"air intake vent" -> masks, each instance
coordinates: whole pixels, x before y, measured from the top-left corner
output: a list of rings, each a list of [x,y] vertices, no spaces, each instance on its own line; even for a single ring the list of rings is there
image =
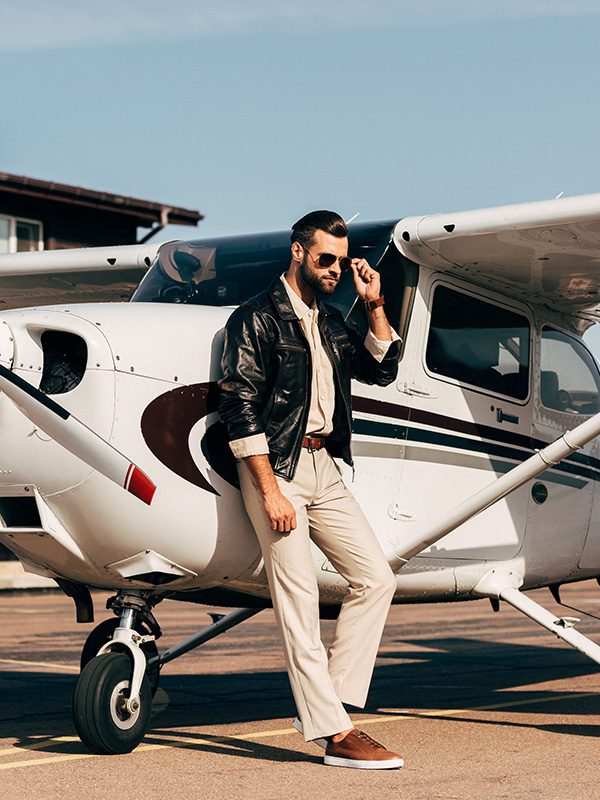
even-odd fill
[[[37,528],[41,529],[42,525],[36,502],[33,497],[0,497],[0,528]]]
[[[163,585],[172,582],[176,580],[180,580],[180,576],[173,574],[156,571],[129,576],[130,580],[141,582],[153,585]]]
[[[88,354],[87,345],[84,339],[77,335],[69,332],[48,330],[41,335],[41,340],[44,357],[44,364],[40,390],[46,394],[53,395],[66,393],[72,390],[81,382],[86,370]]]

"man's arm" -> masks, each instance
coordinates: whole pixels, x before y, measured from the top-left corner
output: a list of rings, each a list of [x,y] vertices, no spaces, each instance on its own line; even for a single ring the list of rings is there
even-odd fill
[[[267,455],[247,456],[244,461],[251,473],[253,481],[261,497],[265,512],[270,521],[272,530],[280,532],[289,532],[295,529],[297,525],[295,509],[289,500],[282,494]]]
[[[255,485],[261,496],[264,509],[274,531],[288,532],[296,528],[296,516],[293,506],[281,492],[268,458],[268,448],[262,416],[269,388],[267,368],[271,356],[272,338],[261,315],[246,307],[239,307],[229,319],[224,332],[224,346],[221,364],[223,376],[220,382],[219,414],[227,429],[230,441],[230,447],[235,457],[244,460],[250,470]]]
[[[263,413],[269,388],[268,383],[268,365],[271,359],[272,339],[267,323],[262,314],[251,308],[245,306],[241,306],[233,312],[224,329],[224,342],[221,363],[222,377],[219,381],[219,415],[226,426],[230,441],[241,439],[264,433]]]
[[[367,315],[370,331],[377,340],[382,341],[390,342],[394,339],[391,327],[387,319],[383,306],[380,306],[372,310],[367,310]]]
[[[400,337],[390,326],[382,304],[370,309],[367,304],[366,311],[369,327],[369,332],[364,340],[360,340],[352,331],[348,330],[348,335],[354,347],[354,354],[352,360],[352,376],[361,382],[385,386],[396,379]],[[379,300],[381,290],[379,273],[372,269],[365,259],[354,259],[352,265],[355,288],[360,300],[366,303]]]

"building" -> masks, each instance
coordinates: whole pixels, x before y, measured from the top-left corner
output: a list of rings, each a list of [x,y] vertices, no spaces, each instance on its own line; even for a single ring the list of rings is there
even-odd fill
[[[145,241],[159,232],[167,224],[196,226],[204,216],[197,211],[130,197],[0,172],[0,253],[80,247],[128,244]],[[138,228],[147,229],[142,236],[138,238]]]

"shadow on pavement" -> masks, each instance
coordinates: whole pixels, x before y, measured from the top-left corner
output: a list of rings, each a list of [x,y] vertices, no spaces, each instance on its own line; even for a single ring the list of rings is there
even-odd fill
[[[598,667],[577,652],[561,647],[544,647],[456,638],[403,641],[397,652],[383,652],[376,668],[366,713],[395,714],[443,710],[434,717],[461,722],[536,728],[552,732],[597,737],[600,733],[599,725],[524,723],[520,721],[480,720],[472,712],[444,716],[443,709],[474,709],[506,703],[501,713],[532,713],[536,715],[595,716],[600,715],[600,696],[580,698],[563,697],[571,688],[558,690],[519,688],[596,673]],[[258,720],[277,721],[274,727],[289,725],[295,710],[286,674],[280,671],[215,674],[178,674],[174,664],[164,670],[146,742],[161,742],[161,737],[198,739],[198,749],[271,760],[306,760],[306,754],[258,742],[231,738],[189,729],[199,726],[221,726]],[[78,742],[56,742],[57,738],[75,736],[71,715],[71,698],[77,675],[44,672],[0,671],[0,739],[18,739],[18,745],[26,747],[41,737],[52,738],[44,752],[76,753],[85,751]],[[194,743],[182,742],[180,746],[195,747]]]

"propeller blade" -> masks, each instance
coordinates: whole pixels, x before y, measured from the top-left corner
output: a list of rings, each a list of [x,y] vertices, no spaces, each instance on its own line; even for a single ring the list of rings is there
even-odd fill
[[[67,450],[148,505],[152,502],[156,487],[143,471],[105,440],[79,420],[63,407],[4,366],[0,363],[0,388],[30,421]]]

